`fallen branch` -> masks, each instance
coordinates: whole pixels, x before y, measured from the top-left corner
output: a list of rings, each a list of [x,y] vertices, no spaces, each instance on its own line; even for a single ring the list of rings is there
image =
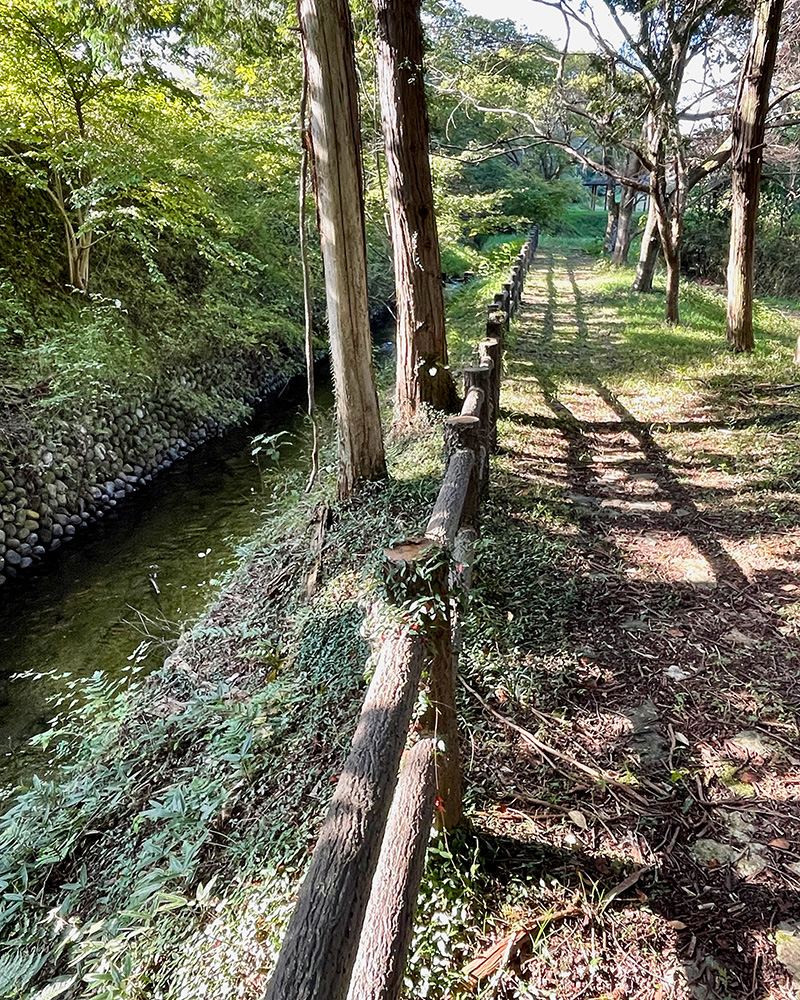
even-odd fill
[[[465,688],[482,706],[487,712],[504,725],[516,732],[528,743],[541,753],[554,757],[570,765],[598,782],[604,782],[627,795],[642,805],[649,806],[648,801],[629,786],[615,778],[608,772],[600,768],[590,767],[569,754],[545,743],[521,726],[513,722],[492,708],[461,676],[460,681]]]

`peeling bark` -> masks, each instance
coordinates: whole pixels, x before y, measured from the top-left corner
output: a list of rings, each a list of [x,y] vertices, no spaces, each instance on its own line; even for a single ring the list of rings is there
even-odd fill
[[[379,862],[375,874],[349,993],[348,1000],[397,1000],[401,991],[408,952],[412,937],[415,906],[430,832],[435,790],[434,776],[435,746],[433,739],[423,739],[407,753],[388,820]]]
[[[340,497],[347,497],[361,481],[379,478],[386,474],[381,424],[374,376],[368,306],[360,131],[352,27],[346,0],[299,0],[298,12],[307,70],[319,225],[324,267],[328,317],[335,389],[339,453],[338,484]]]
[[[384,642],[353,741],[284,939],[278,962],[266,993],[266,1000],[345,1000],[350,980],[398,770],[417,693],[423,662],[422,640],[417,636],[403,635]]]

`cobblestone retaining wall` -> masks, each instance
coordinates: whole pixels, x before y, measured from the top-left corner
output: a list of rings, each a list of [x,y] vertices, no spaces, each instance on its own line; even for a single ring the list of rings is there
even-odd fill
[[[248,419],[255,405],[282,388],[297,369],[289,362],[280,370],[251,355],[205,365],[200,373],[178,376],[156,393],[134,392],[129,401],[86,405],[69,414],[38,408],[22,413],[0,413],[0,587],[32,567],[102,517],[127,496],[207,440]]]

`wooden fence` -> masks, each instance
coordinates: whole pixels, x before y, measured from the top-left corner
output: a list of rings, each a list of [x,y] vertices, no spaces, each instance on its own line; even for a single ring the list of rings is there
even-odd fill
[[[480,500],[488,485],[490,451],[496,449],[504,334],[521,301],[524,279],[538,244],[538,227],[534,227],[511,269],[509,280],[489,304],[485,339],[478,346],[479,365],[464,370],[464,402],[460,414],[444,421],[445,467],[442,484],[424,534],[385,549],[384,580],[389,601],[418,609],[414,619],[383,641],[353,741],[289,923],[275,971],[265,994],[268,1000],[397,1000],[412,934],[414,910],[432,821],[449,829],[461,820],[461,775],[456,714],[454,649],[458,643],[455,593],[468,589]],[[421,736],[408,752],[406,746],[424,669],[427,674],[427,706],[421,720]]]

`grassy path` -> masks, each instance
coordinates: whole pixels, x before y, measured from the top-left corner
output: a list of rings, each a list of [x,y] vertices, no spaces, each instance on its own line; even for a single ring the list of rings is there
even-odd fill
[[[604,271],[576,249],[552,243],[540,249],[510,348],[501,427],[500,483],[486,530],[485,589],[477,593],[461,667],[482,704],[472,694],[470,784],[479,790],[475,823],[492,901],[480,947],[502,941],[509,965],[481,983],[486,996],[657,998],[792,998],[800,980],[800,631],[800,384],[790,362],[795,329],[777,313],[761,311],[760,352],[753,358],[733,358],[723,350],[724,310],[716,296],[697,288],[687,290],[684,326],[670,332],[659,321],[662,299],[629,294],[630,273]]]

